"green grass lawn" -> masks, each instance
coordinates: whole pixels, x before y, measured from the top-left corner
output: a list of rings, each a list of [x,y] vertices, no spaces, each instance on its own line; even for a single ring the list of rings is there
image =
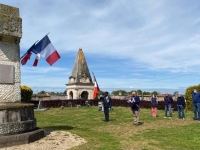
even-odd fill
[[[115,107],[110,113],[110,122],[104,122],[104,115],[102,111],[98,111],[97,106],[93,106],[89,108],[66,108],[62,109],[58,108],[51,108],[50,110],[41,112],[35,112],[35,116],[37,120],[37,126],[41,128],[48,129],[69,131],[87,140],[87,143],[71,149],[84,150],[132,150],[130,149],[139,150],[158,150],[162,149],[189,150],[196,150],[200,149],[200,122],[192,120],[193,116],[193,112],[186,112],[186,120],[177,119],[177,112],[174,112],[172,119],[168,118],[163,118],[164,112],[163,110],[159,110],[158,113],[159,117],[155,118],[151,116],[151,109],[141,109],[140,120],[142,123],[142,125],[136,126],[133,125],[133,117],[129,108],[123,107]]]

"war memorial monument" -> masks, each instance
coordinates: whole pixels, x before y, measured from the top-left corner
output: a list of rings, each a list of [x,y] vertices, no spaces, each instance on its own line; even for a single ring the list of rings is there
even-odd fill
[[[44,136],[44,130],[36,128],[36,120],[34,117],[34,105],[32,104],[21,103],[20,82],[21,77],[20,72],[20,48],[19,44],[22,36],[22,20],[19,15],[19,9],[17,8],[2,4],[0,4],[0,147],[2,147],[19,144],[28,143],[36,140]]]

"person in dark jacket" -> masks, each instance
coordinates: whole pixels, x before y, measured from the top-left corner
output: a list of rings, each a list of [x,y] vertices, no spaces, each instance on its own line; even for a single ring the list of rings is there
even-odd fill
[[[192,119],[200,121],[200,93],[195,89],[194,88],[194,93],[192,94],[193,104],[194,114],[194,118]],[[198,112],[198,117],[197,115]]]
[[[164,118],[168,117],[167,116],[167,112],[168,110],[170,114],[169,118],[173,117],[172,116],[172,110],[171,105],[173,102],[173,100],[171,96],[166,92],[164,99],[165,107],[165,114]]]
[[[157,116],[157,111],[158,99],[156,95],[153,95],[151,98],[151,104],[152,116],[155,117]]]
[[[109,120],[109,110],[111,109],[112,105],[112,100],[110,96],[109,97],[108,92],[105,92],[105,95],[103,99],[104,112],[105,118],[105,122],[108,122]]]
[[[140,109],[139,105],[140,103],[140,99],[136,94],[136,92],[132,92],[132,96],[130,102],[131,111],[132,111],[134,118],[134,123],[132,124],[136,125],[139,125],[139,115]]]
[[[177,103],[178,115],[179,120],[180,118],[185,119],[184,106],[185,108],[185,99],[182,95],[181,93],[178,93]]]

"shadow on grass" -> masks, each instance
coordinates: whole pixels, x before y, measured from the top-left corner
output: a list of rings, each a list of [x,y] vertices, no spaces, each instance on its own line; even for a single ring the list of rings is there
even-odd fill
[[[109,122],[118,120],[116,119],[109,119]],[[101,121],[106,121],[104,119]]]
[[[50,126],[47,126],[42,128],[49,130],[65,130],[65,131],[74,129],[75,128],[77,127],[68,126],[66,125],[67,126],[61,125],[60,126],[58,125],[54,126],[54,125]]]
[[[145,123],[143,122],[139,122],[139,125],[143,125]]]

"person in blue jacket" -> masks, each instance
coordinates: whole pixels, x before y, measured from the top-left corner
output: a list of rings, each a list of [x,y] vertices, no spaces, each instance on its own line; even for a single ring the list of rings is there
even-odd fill
[[[165,107],[165,113],[164,118],[168,117],[167,116],[167,112],[169,109],[169,114],[170,114],[169,118],[173,117],[172,116],[172,109],[171,104],[172,106],[173,101],[172,97],[166,92],[164,99]]]
[[[192,119],[200,121],[200,93],[196,90],[198,89],[194,89],[194,91],[192,95],[193,103],[194,114],[194,118]],[[197,115],[198,112],[198,117]]]
[[[130,106],[134,117],[134,121],[133,124],[135,125],[139,125],[139,117],[140,107],[139,106],[140,102],[140,98],[135,94],[137,93],[133,91],[132,94],[130,102]]]
[[[111,109],[112,105],[112,100],[110,96],[109,97],[108,92],[105,92],[105,96],[103,98],[104,114],[105,116],[105,122],[108,122],[109,120],[109,110]]]

